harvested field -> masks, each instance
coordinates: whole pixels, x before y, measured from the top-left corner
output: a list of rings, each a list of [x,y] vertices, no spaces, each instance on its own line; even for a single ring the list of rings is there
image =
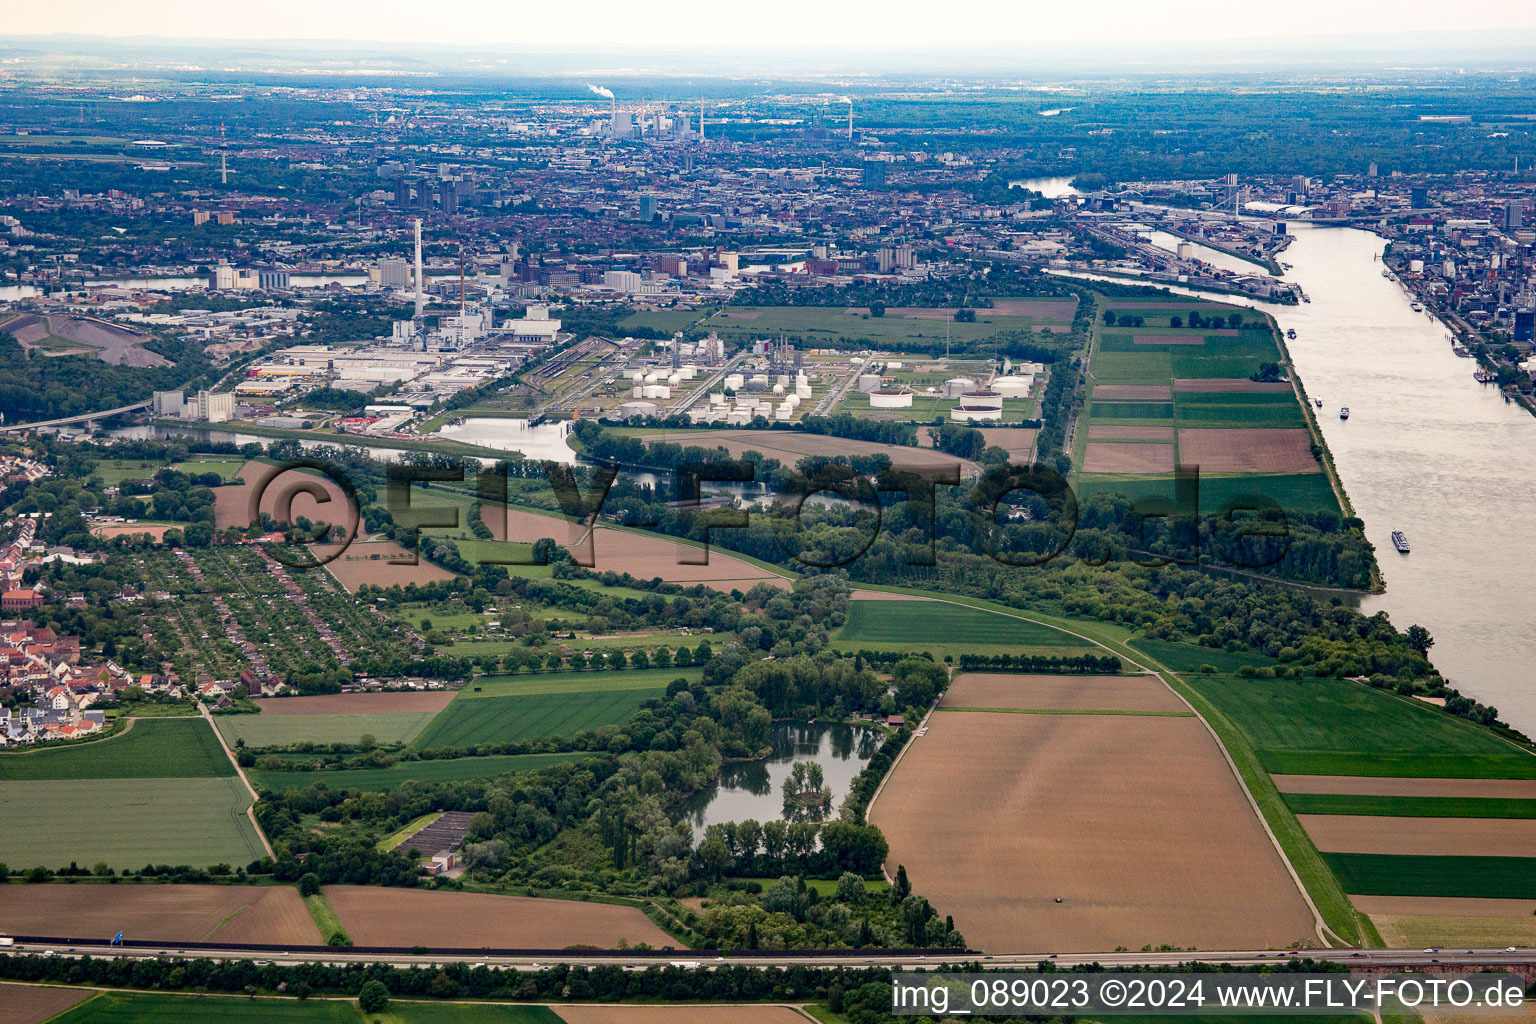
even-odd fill
[[[1442,797],[1520,799],[1536,799],[1536,780],[1522,779],[1435,778],[1406,778],[1328,775],[1299,775],[1277,774],[1272,777],[1278,789],[1283,793],[1353,794],[1379,796]]]
[[[1134,345],[1145,346],[1204,346],[1206,342],[1204,335],[1170,335],[1134,335],[1132,341]]]
[[[789,580],[712,547],[707,553],[708,565],[690,564],[681,560],[705,557],[704,549],[681,544],[667,537],[601,528],[594,530],[589,545],[581,529],[568,520],[510,508],[504,510],[487,505],[482,510],[482,518],[497,540],[531,543],[546,536],[569,549],[580,564],[588,564],[597,571],[626,572],[639,579],[659,578],[685,585],[704,585],[719,591],[745,590],[762,583],[788,590]]]
[[[657,947],[682,945],[679,941],[663,932],[637,908],[596,903],[456,892],[350,886],[326,886],[323,893],[355,944],[403,947],[419,945],[440,948],[562,948],[576,944],[614,949],[622,938],[632,946],[643,941]]]
[[[364,584],[386,587],[397,585],[404,587],[411,583],[423,584],[453,578],[453,574],[420,557],[415,564],[397,564],[391,560],[409,558],[412,554],[392,541],[360,541],[352,544],[339,556],[326,563],[325,567],[340,584],[351,593]],[[334,544],[310,545],[310,550],[318,558],[329,557],[339,546]]]
[[[157,542],[162,541],[166,532],[172,530],[178,530],[183,527],[175,525],[135,524],[111,524],[91,527],[90,532],[95,536],[106,539],[128,536],[149,537]]]
[[[0,886],[0,933],[69,938],[111,938],[120,929],[128,939],[170,942],[227,941],[269,944],[319,944],[322,940],[296,888],[284,886],[160,885],[145,884]]]
[[[322,521],[350,528],[358,519],[358,512],[335,481],[321,474],[296,470],[285,470],[280,466],[252,460],[239,471],[239,484],[230,483],[215,489],[215,526],[221,530],[231,526],[247,527],[257,520],[250,504],[259,493],[260,511],[277,518],[279,501],[290,499],[291,522],[303,516],[314,522]],[[323,491],[327,498],[323,503],[312,491]]]
[[[1103,400],[1143,400],[1166,401],[1172,398],[1171,387],[1164,385],[1096,384],[1093,389],[1093,398]]]
[[[1356,896],[1351,899],[1357,908],[1368,915],[1389,945],[1406,947],[1432,945],[1493,946],[1536,945],[1536,901],[1463,898]]]
[[[1179,460],[1186,465],[1198,465],[1203,472],[1272,473],[1306,473],[1321,472],[1320,464],[1311,451],[1312,438],[1308,430],[1299,428],[1180,428],[1178,432]]]
[[[440,711],[454,698],[454,690],[375,693],[353,693],[313,696],[256,699],[255,703],[261,708],[262,714],[275,716],[323,714],[329,715],[432,711]]]
[[[998,315],[1052,319],[1070,323],[1076,315],[1077,299],[996,298],[989,311]]]
[[[931,599],[922,596],[869,590],[855,589],[850,592],[850,600],[889,601],[923,601]]]
[[[1271,393],[1290,392],[1294,390],[1291,383],[1284,381],[1264,382],[1256,381],[1246,378],[1176,378],[1173,383],[1173,390],[1183,392],[1238,393]]]
[[[333,743],[356,744],[366,735],[371,735],[379,742],[389,744],[411,742],[434,720],[439,711],[429,710],[369,713],[356,712],[340,714],[218,715],[218,729],[229,744],[241,741],[251,748],[286,746],[303,742],[326,744]]]
[[[1142,440],[1173,441],[1175,436],[1173,427],[1153,426],[1124,426],[1102,423],[1090,423],[1088,436],[1090,440]]]
[[[1010,427],[996,427],[992,428],[981,428],[987,446],[1003,447],[1014,461],[1022,463],[1033,449],[1038,430],[1032,428]],[[921,428],[921,439],[926,437],[926,428]]]
[[[919,472],[952,470],[959,464],[962,476],[979,473],[979,466],[970,460],[960,459],[935,450],[910,446],[894,445],[787,430],[695,430],[684,433],[675,432],[641,435],[641,440],[650,443],[664,441],[685,447],[725,448],[731,456],[739,458],[745,451],[758,451],[791,466],[807,456],[842,456],[887,454],[894,466]]]
[[[39,1024],[59,1014],[95,994],[92,990],[71,988],[48,985],[15,985],[7,984],[0,988],[0,1024]]]
[[[1164,474],[1173,472],[1175,465],[1175,445],[1158,443],[1089,441],[1086,447],[1081,469],[1088,473]]]
[[[807,1018],[793,1007],[772,1005],[700,1005],[694,1006],[670,1004],[665,1005],[567,1005],[556,1007],[557,1014],[569,1024],[806,1024]]]
[[[1536,853],[1536,819],[1388,817],[1380,816],[1299,814],[1297,818],[1320,851],[1336,853],[1389,854],[1393,855],[1527,857]]]
[[[914,740],[869,814],[891,843],[888,865],[904,864],[915,888],[954,918],[969,945],[991,952],[1032,950],[1089,951],[1167,943],[1191,949],[1259,948],[1316,942],[1310,913],[1204,724],[1195,718],[962,713],[935,716],[926,736]]]
[[[939,706],[1057,710],[1108,710],[1188,712],[1187,706],[1155,676],[1145,675],[1104,676],[1088,675],[966,673],[955,677]]]

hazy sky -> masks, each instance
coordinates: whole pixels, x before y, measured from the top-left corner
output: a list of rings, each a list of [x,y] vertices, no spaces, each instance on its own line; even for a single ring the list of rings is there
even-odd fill
[[[1182,40],[1481,30],[1497,45],[1499,29],[1536,28],[1536,5],[1527,0],[1395,0],[1283,0],[1268,3],[1215,0],[1104,0],[1094,3],[1030,0],[799,0],[683,0],[646,4],[616,0],[453,0],[447,4],[411,0],[262,0],[253,4],[218,0],[8,0],[0,34],[76,33],[90,35],[257,39],[331,39],[404,43],[419,42],[546,49],[681,50],[694,48],[836,50],[959,48],[994,49],[1001,45],[1146,41],[1167,57]]]

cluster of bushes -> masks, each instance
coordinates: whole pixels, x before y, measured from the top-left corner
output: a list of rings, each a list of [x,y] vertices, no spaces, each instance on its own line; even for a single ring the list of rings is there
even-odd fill
[[[962,654],[959,664],[962,671],[989,671],[1031,673],[1088,674],[1118,674],[1122,668],[1121,660],[1112,654],[1100,655],[1090,653],[1076,656],[1054,656],[1019,654],[1000,654],[996,655]]]

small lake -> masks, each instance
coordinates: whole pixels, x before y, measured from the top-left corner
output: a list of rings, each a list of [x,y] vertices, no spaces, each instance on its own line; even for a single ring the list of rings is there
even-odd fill
[[[772,754],[764,760],[724,764],[718,780],[685,802],[678,817],[693,825],[695,842],[700,840],[707,825],[752,819],[760,822],[784,818],[781,786],[795,761],[814,761],[822,767],[826,784],[833,792],[833,810],[828,819],[836,819],[836,812],[856,776],[879,748],[882,736],[874,728],[844,724],[813,724],[805,722],[776,722],[771,729]]]
[[[565,464],[576,464],[578,455],[569,445],[567,439],[574,429],[570,421],[553,421],[531,426],[526,419],[485,417],[470,417],[457,424],[444,425],[438,432],[441,437],[521,454],[530,459],[547,460]]]

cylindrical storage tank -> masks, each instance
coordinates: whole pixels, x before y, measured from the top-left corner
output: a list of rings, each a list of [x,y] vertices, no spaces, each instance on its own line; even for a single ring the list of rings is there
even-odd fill
[[[870,408],[888,409],[908,408],[912,406],[913,395],[910,391],[900,390],[879,390],[869,393]]]
[[[870,373],[859,374],[857,382],[857,390],[863,393],[869,393],[880,389],[882,382],[882,378],[880,374]]]
[[[712,406],[723,406],[727,404],[727,397],[722,393],[711,393],[709,396],[709,401]]]
[[[1408,269],[1412,273],[1422,273],[1424,266],[1423,260],[1417,259],[1409,261]]]
[[[976,382],[968,378],[958,377],[945,381],[941,387],[941,393],[944,398],[958,398],[966,391],[975,389]]]
[[[961,405],[969,408],[1001,410],[1003,401],[1001,393],[991,390],[974,390],[963,393],[960,397]]]
[[[743,389],[745,383],[745,379],[743,375],[738,373],[734,373],[726,376],[723,383],[726,388],[735,391],[739,391]]]
[[[991,389],[999,393],[1006,399],[1014,399],[1027,397],[1033,386],[1033,378],[1024,376],[1004,376],[994,380],[991,385]]]
[[[633,398],[643,398],[644,386],[638,383],[632,388]]]

